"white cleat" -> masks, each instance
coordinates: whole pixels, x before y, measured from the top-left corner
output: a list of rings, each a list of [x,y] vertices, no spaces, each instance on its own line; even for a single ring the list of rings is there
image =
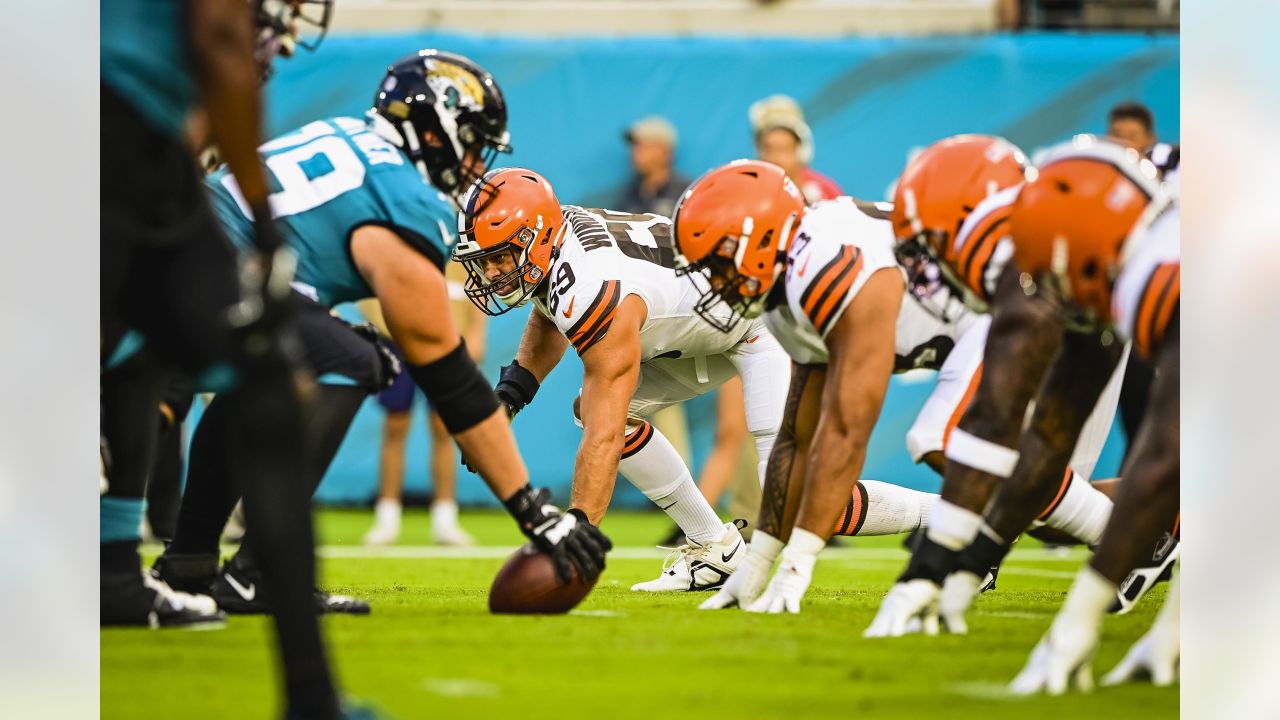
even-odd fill
[[[657,579],[632,585],[631,590],[641,592],[680,592],[714,590],[722,587],[746,556],[746,545],[735,523],[725,523],[726,533],[721,539],[704,545],[686,544],[672,550],[664,561],[662,572]]]
[[[400,527],[375,523],[363,537],[363,544],[367,546],[378,547],[393,545],[397,542],[400,534]]]
[[[469,547],[475,544],[474,538],[457,524],[450,524],[432,523],[431,538],[433,544],[442,546]]]

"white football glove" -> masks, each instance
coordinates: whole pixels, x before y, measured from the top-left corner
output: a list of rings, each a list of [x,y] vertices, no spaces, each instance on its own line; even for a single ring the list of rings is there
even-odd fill
[[[949,574],[944,582],[938,604],[938,612],[942,622],[949,633],[960,635],[967,634],[968,629],[965,615],[974,600],[979,594],[984,579],[965,569]]]
[[[1011,693],[1017,695],[1030,695],[1045,691],[1052,695],[1061,695],[1069,689],[1075,689],[1087,693],[1092,691],[1094,685],[1091,662],[1098,645],[1100,626],[1076,622],[1069,616],[1059,613],[1051,627],[1034,649],[1026,666],[1011,683],[1008,688]]]
[[[801,600],[811,582],[813,570],[816,563],[816,555],[800,552],[791,547],[787,547],[782,551],[780,564],[762,595],[745,608],[748,612],[778,614],[784,611],[794,614],[799,613]]]
[[[1161,687],[1170,685],[1177,679],[1180,649],[1179,608],[1180,600],[1178,585],[1179,579],[1175,577],[1165,603],[1151,629],[1131,647],[1119,664],[1103,678],[1102,685],[1109,686],[1141,679],[1150,679],[1153,684]]]
[[[922,632],[927,635],[936,635],[939,629],[938,612],[940,588],[930,580],[918,578],[896,583],[885,597],[875,617],[863,634],[866,638],[887,637],[896,637],[915,632]]]
[[[769,574],[773,567],[776,557],[766,557],[754,546],[755,540],[748,548],[742,562],[717,593],[699,605],[699,610],[722,609],[738,606],[744,609],[750,606],[761,594],[769,578]]]

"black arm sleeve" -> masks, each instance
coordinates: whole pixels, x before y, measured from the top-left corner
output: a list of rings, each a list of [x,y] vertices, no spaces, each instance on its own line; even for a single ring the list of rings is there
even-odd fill
[[[406,369],[416,384],[421,388],[451,434],[455,435],[469,429],[491,416],[500,406],[496,395],[468,353],[464,342],[460,342],[454,350],[434,362],[424,365],[406,364]]]

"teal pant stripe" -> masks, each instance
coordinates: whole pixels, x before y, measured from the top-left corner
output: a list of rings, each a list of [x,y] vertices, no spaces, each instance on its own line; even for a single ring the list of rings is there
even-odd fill
[[[140,539],[140,531],[145,509],[145,498],[124,498],[105,496],[100,499],[100,542],[135,540]]]
[[[316,382],[320,384],[342,386],[357,386],[359,383],[354,379],[336,372],[327,372],[317,378]]]

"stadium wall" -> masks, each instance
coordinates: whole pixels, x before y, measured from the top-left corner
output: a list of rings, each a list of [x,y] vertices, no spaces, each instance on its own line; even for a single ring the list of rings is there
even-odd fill
[[[364,113],[387,64],[422,47],[439,47],[470,56],[495,73],[507,95],[515,152],[503,162],[536,168],[554,184],[563,203],[605,206],[630,175],[622,131],[635,118],[655,113],[669,117],[680,133],[677,167],[692,178],[714,165],[753,153],[746,108],[765,94],[788,93],[801,102],[815,135],[815,169],[834,178],[848,193],[867,199],[882,199],[910,153],[945,135],[966,131],[1002,134],[1030,152],[1080,132],[1104,130],[1106,109],[1120,100],[1139,99],[1154,109],[1162,141],[1179,137],[1179,42],[1176,36],[1112,34],[1038,34],[821,40],[693,38],[555,39],[412,33],[329,37],[318,52],[283,62],[269,86],[268,130],[275,135],[322,116]],[[566,499],[579,432],[568,409],[580,383],[581,365],[570,353],[514,425],[534,482]],[[935,474],[910,462],[902,438],[933,384],[929,374],[895,378],[863,476],[933,490],[939,485]],[[381,413],[372,400],[363,408],[320,490],[321,502],[367,502],[375,494]],[[484,370],[491,377],[513,356],[527,310],[491,320]],[[427,433],[420,406],[407,461],[407,493],[426,492]],[[691,402],[689,412],[697,463],[706,452],[714,429],[714,403]],[[459,501],[476,504],[493,502],[480,480],[460,469]],[[1098,470],[1098,478],[1116,472],[1124,441],[1114,433]],[[615,502],[644,506],[643,496],[620,481]]]

